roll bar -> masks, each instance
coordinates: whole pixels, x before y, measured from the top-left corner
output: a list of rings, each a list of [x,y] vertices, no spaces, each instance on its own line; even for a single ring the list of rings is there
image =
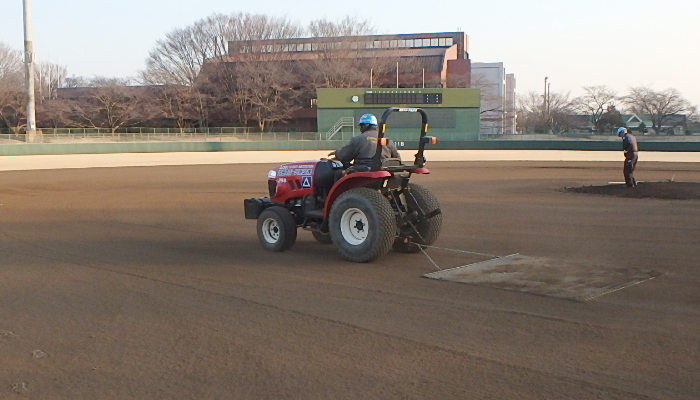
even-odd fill
[[[426,161],[423,155],[424,151],[425,145],[429,143],[433,144],[437,143],[437,138],[426,136],[429,126],[426,112],[420,108],[404,108],[392,107],[386,109],[381,116],[378,127],[378,137],[377,150],[372,161],[372,170],[379,170],[382,166],[381,157],[382,147],[385,141],[382,140],[385,136],[387,128],[386,122],[390,114],[394,112],[417,112],[421,114],[422,123],[421,128],[418,153],[416,153],[414,163],[415,168],[422,168]]]

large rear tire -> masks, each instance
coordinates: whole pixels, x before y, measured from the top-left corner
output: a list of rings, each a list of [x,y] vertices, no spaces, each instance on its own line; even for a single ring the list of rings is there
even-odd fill
[[[297,229],[295,220],[291,213],[283,207],[277,206],[273,206],[264,210],[258,218],[257,227],[257,232],[260,243],[267,250],[275,252],[282,252],[292,247],[296,240],[297,236]]]
[[[408,253],[415,253],[421,250],[421,245],[425,245],[429,246],[435,243],[440,233],[442,224],[442,213],[403,228],[393,244],[393,249],[399,252]],[[426,188],[421,185],[413,183],[408,183],[408,189],[415,199],[417,204],[425,213],[429,213],[440,208],[437,198]],[[415,211],[408,202],[407,207],[409,213]]]
[[[388,200],[377,191],[367,188],[355,188],[343,193],[334,203],[331,209],[329,226],[332,238],[342,257],[353,262],[371,262],[384,255],[390,250],[396,235],[396,223],[395,214]]]

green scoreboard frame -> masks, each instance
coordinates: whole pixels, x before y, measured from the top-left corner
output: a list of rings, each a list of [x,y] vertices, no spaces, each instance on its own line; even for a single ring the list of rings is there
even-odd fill
[[[441,141],[463,141],[478,140],[480,109],[480,93],[479,89],[447,88],[345,88],[341,89],[317,89],[317,119],[320,138],[331,136],[333,140],[347,140],[354,134],[359,134],[359,130],[346,126],[337,133],[330,135],[340,121],[357,121],[363,113],[373,113],[378,117],[387,107],[422,108],[427,112],[430,129],[429,135],[438,136]],[[416,117],[413,113],[396,113],[387,122],[388,130],[386,135],[396,141],[417,140],[421,122],[413,121]]]

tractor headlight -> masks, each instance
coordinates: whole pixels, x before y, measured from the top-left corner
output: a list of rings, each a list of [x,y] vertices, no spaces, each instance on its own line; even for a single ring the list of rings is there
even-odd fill
[[[268,179],[276,179],[277,173],[275,170],[270,170],[268,173]]]

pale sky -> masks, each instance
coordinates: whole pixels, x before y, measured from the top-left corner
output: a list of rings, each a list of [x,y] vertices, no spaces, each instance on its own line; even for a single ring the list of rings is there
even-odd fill
[[[700,105],[700,0],[599,0],[577,1],[555,0],[449,1],[374,1],[262,0],[254,1],[192,0],[129,0],[111,1],[79,0],[31,0],[33,10],[34,46],[37,59],[67,66],[69,76],[135,77],[138,71],[144,69],[149,50],[170,31],[188,26],[214,13],[228,14],[241,12],[287,18],[305,25],[310,21],[324,18],[335,21],[351,16],[371,22],[380,34],[464,31],[470,38],[469,57],[476,62],[503,62],[507,73],[515,73],[518,93],[544,91],[544,76],[549,77],[552,92],[571,92],[572,96],[579,95],[583,86],[605,85],[623,94],[632,86],[649,86],[656,90],[676,88],[695,105]],[[0,41],[17,50],[24,49],[22,0],[3,0],[0,28]]]

